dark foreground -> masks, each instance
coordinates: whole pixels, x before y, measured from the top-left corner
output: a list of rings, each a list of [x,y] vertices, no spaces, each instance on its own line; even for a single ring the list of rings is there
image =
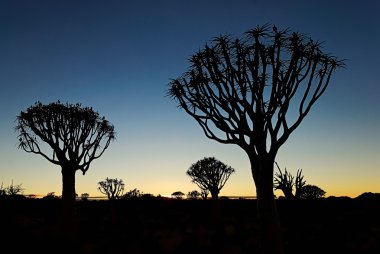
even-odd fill
[[[220,200],[216,202],[197,200],[178,200],[153,198],[146,200],[120,200],[115,202],[101,201],[77,201],[77,220],[68,240],[64,240],[60,218],[60,200],[40,200],[36,199],[10,200],[0,200],[1,250],[8,250],[12,253],[155,253],[258,253],[258,235],[255,204],[255,200]],[[287,253],[380,253],[380,200],[363,200],[344,198],[327,198],[329,199],[296,201],[278,200],[278,207],[281,218]]]

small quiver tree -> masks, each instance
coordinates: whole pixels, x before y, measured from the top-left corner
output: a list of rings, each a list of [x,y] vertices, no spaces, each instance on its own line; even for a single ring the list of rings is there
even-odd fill
[[[212,157],[206,157],[198,161],[190,166],[186,173],[192,180],[192,182],[196,184],[201,190],[207,190],[211,193],[212,199],[218,199],[219,192],[224,186],[229,178],[231,174],[235,172],[233,168]]]
[[[98,190],[103,194],[107,195],[107,196],[109,200],[113,200],[121,198],[123,194],[125,185],[122,179],[118,180],[117,178],[112,179],[107,177],[105,180],[98,182]]]
[[[278,164],[275,162],[276,165],[278,169],[278,172],[275,172],[274,181],[274,189],[276,190],[280,190],[283,192],[286,199],[300,198],[300,193],[301,195],[302,189],[306,183],[302,174],[302,169],[298,170],[296,176],[295,180],[294,182],[294,177],[285,167],[284,174],[281,170]],[[295,187],[295,194],[293,194],[293,187]]]

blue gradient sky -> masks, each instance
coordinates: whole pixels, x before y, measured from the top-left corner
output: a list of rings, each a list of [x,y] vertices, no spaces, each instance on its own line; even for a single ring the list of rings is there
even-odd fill
[[[380,39],[380,2],[371,0],[357,1],[246,1],[242,0],[226,1],[180,1],[8,1],[0,0],[0,180],[5,185],[22,183],[26,193],[45,194],[49,192],[61,193],[61,169],[37,155],[28,154],[16,147],[17,135],[13,130],[17,114],[38,100],[47,103],[59,100],[72,103],[80,102],[86,106],[91,106],[115,125],[118,137],[101,158],[95,161],[85,176],[77,174],[77,194],[86,193],[98,197],[97,182],[107,177],[124,179],[127,191],[136,187],[146,193],[167,195],[179,190],[186,193],[197,188],[184,173],[190,165],[205,156],[213,156],[236,169],[220,195],[256,195],[247,156],[237,146],[220,144],[206,138],[193,119],[177,108],[175,103],[165,96],[165,91],[171,78],[177,78],[188,66],[187,58],[215,36],[227,33],[239,37],[250,28],[270,22],[281,28],[289,27],[309,35],[315,40],[325,41],[325,51],[346,59],[347,68],[336,72],[326,93],[280,151],[277,158],[279,164],[294,173],[301,167],[308,183],[318,185],[330,195],[341,196],[356,196],[366,191],[380,192],[380,101],[379,51]]]

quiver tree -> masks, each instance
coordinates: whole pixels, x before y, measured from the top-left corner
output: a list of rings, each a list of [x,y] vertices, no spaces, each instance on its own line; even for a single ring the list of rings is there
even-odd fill
[[[273,180],[274,162],[279,148],[284,144],[291,134],[300,124],[315,103],[326,90],[334,71],[339,67],[343,66],[343,62],[332,56],[322,52],[321,43],[315,41],[300,33],[292,32],[288,29],[282,30],[276,28],[270,29],[270,25],[263,25],[247,31],[243,39],[234,39],[229,36],[219,36],[190,58],[190,67],[182,76],[171,81],[168,91],[169,96],[178,102],[179,107],[195,119],[201,127],[207,137],[224,144],[235,144],[242,148],[247,154],[251,164],[251,169],[256,188],[258,215],[261,225],[262,247],[268,253],[283,253],[279,221],[273,193]]]
[[[73,212],[76,197],[75,186],[75,173],[79,169],[84,175],[88,170],[92,161],[100,157],[115,138],[114,126],[107,121],[104,117],[100,117],[98,112],[89,107],[84,107],[80,104],[62,104],[59,101],[45,105],[39,102],[23,111],[20,114],[17,118],[18,123],[15,130],[19,133],[19,142],[18,147],[29,153],[39,154],[52,163],[60,166],[62,175],[62,198],[68,213]]]
[[[121,198],[123,194],[125,185],[122,179],[118,180],[116,177],[115,179],[109,178],[107,177],[105,180],[98,182],[98,190],[103,194],[107,195],[107,196],[109,200],[113,200]]]
[[[233,168],[212,157],[206,157],[203,159],[198,161],[190,166],[186,173],[192,180],[192,182],[196,184],[201,190],[207,190],[211,193],[212,199],[218,199],[219,192],[224,186],[226,182],[229,178],[231,174],[235,172]]]
[[[290,199],[296,198],[300,198],[300,193],[301,195],[302,189],[306,183],[302,174],[302,169],[298,170],[297,171],[296,177],[294,182],[294,176],[289,173],[285,167],[284,174],[281,170],[277,163],[275,163],[279,171],[275,173],[274,180],[274,189],[277,190],[281,190],[284,194],[285,198]],[[295,194],[293,194],[293,187],[295,187]]]

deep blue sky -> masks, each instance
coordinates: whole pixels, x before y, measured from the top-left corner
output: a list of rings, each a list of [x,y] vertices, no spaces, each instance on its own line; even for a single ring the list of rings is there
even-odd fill
[[[376,1],[246,1],[242,0],[226,1],[83,1],[0,1],[0,175],[0,179],[6,186],[12,182],[22,183],[26,193],[43,194],[62,191],[60,169],[37,155],[30,155],[16,148],[17,136],[13,129],[17,113],[38,101],[48,103],[58,100],[91,106],[114,124],[117,132],[117,139],[99,160],[94,161],[86,176],[77,175],[77,194],[87,192],[93,196],[98,195],[96,183],[106,177],[123,178],[127,189],[139,188],[144,192],[166,195],[179,190],[186,192],[197,188],[184,173],[190,165],[205,156],[214,156],[235,168],[236,172],[223,189],[221,195],[256,195],[246,155],[238,147],[219,144],[206,138],[199,127],[185,112],[178,109],[175,103],[165,96],[168,83],[186,70],[188,65],[187,59],[213,37],[227,33],[240,38],[247,29],[270,22],[280,28],[291,28],[324,42],[325,51],[346,60],[346,68],[336,72],[326,93],[280,151],[277,160],[281,166],[286,167],[293,173],[302,167],[306,180],[323,188],[330,195],[356,196],[365,191],[380,192],[380,142],[379,87],[380,3]]]

